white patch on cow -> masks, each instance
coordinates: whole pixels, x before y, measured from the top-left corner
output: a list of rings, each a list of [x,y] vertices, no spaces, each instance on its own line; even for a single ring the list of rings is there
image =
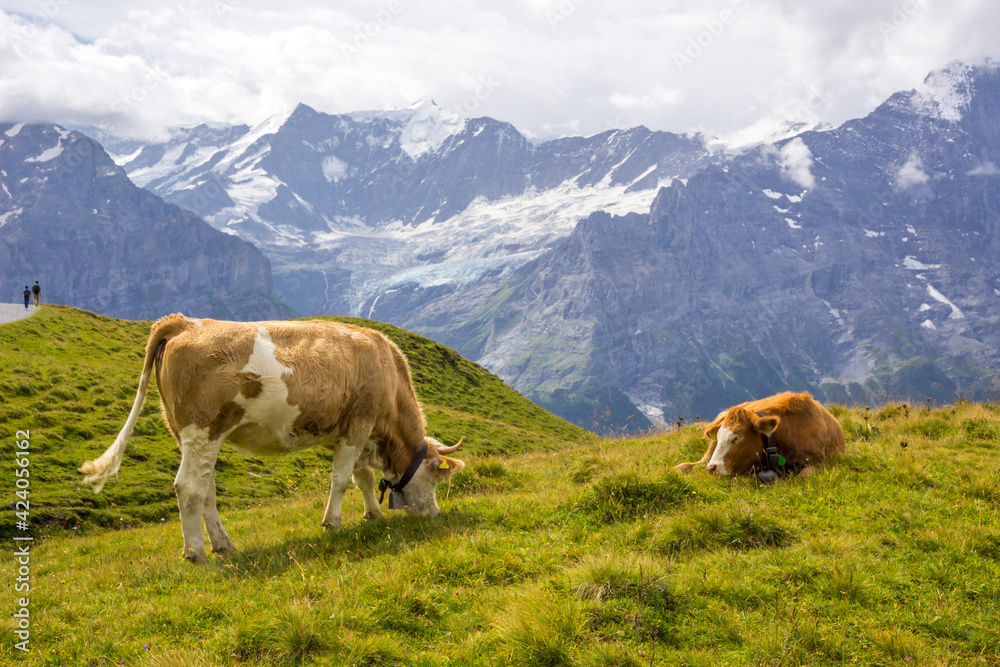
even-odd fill
[[[233,400],[246,411],[240,424],[230,437],[230,442],[239,449],[257,454],[275,454],[295,451],[316,445],[322,438],[291,438],[292,425],[299,414],[299,408],[288,403],[288,387],[283,378],[293,373],[292,369],[284,366],[277,359],[275,353],[276,347],[266,329],[259,327],[252,354],[241,372],[259,375],[262,388],[261,392],[253,398],[247,398],[239,393]]]
[[[388,467],[389,463],[379,451],[377,446],[377,442],[369,439],[366,443],[360,454],[358,459],[355,464],[355,469],[365,467],[369,467],[380,470],[384,470]]]
[[[437,480],[432,477],[425,462],[419,468],[403,490],[404,495],[408,509],[416,515],[434,517],[438,515],[440,510],[436,500],[436,490]]]
[[[363,332],[357,331],[350,331],[348,334],[351,339],[368,345],[372,344],[371,338]]]
[[[737,439],[737,435],[725,426],[721,426],[716,436],[717,444],[712,457],[708,464],[709,466],[715,465],[717,474],[725,475],[729,472],[726,468],[724,458]]]
[[[207,562],[204,549],[203,521],[205,517],[204,506],[209,497],[214,498],[214,480],[213,473],[223,435],[212,441],[209,428],[190,424],[181,429],[179,436],[182,458],[174,482],[179,505],[185,557],[199,563]],[[214,545],[225,534],[217,518],[217,512],[213,508],[212,513],[215,523],[208,521]]]
[[[198,444],[209,442],[209,429],[204,427],[200,427],[193,423],[181,428],[180,435],[180,442],[182,449],[182,455],[186,454],[190,451],[193,455],[197,456],[196,448]]]
[[[247,364],[241,371],[258,374],[262,377],[274,377],[279,378],[284,375],[293,373],[292,369],[284,366],[278,361],[275,354],[276,346],[272,340],[268,331],[263,327],[258,327],[258,334],[255,340],[253,351]]]

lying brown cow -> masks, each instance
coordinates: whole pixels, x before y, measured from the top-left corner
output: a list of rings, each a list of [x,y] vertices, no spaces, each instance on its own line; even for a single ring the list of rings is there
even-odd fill
[[[779,475],[796,474],[803,477],[810,474],[829,457],[842,453],[844,449],[844,434],[839,422],[807,393],[797,394],[786,392],[763,399],[744,403],[723,411],[706,428],[704,434],[710,441],[707,451],[700,461],[680,464],[675,468],[681,472],[686,472],[699,465],[707,463],[707,470],[712,474],[733,475],[749,474],[770,469]],[[765,452],[771,435],[778,454],[770,460]]]
[[[321,524],[340,530],[342,497],[352,477],[362,493],[366,518],[381,517],[372,467],[383,472],[383,488],[393,489],[389,507],[407,506],[418,515],[437,516],[435,485],[463,467],[463,462],[446,456],[459,446],[445,447],[426,436],[423,415],[413,388],[406,359],[393,343],[376,331],[328,321],[238,323],[195,319],[173,314],[154,323],[148,340],[138,393],[126,423],[113,444],[98,459],[84,463],[80,470],[99,493],[108,477],[116,473],[145,398],[150,374],[154,366],[166,423],[180,445],[182,459],[174,484],[180,508],[185,557],[195,562],[206,562],[202,519],[215,552],[236,551],[221,523],[216,506],[215,463],[223,441],[254,456],[288,453],[319,445],[333,452],[330,495]]]

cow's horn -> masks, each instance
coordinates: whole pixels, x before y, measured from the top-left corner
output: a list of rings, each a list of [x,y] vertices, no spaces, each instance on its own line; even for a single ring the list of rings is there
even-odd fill
[[[464,435],[455,445],[448,447],[443,447],[438,449],[438,454],[449,454],[454,452],[460,447],[464,440]]]

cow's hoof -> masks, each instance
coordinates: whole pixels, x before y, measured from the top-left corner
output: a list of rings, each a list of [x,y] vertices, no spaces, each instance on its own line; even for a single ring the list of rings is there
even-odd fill
[[[330,531],[337,532],[342,529],[342,524],[340,520],[334,521],[323,521],[322,524],[324,532]]]
[[[218,547],[213,546],[212,549],[213,553],[223,556],[231,555],[237,553],[237,548],[231,543],[225,545],[221,545]]]
[[[186,548],[183,553],[184,558],[194,564],[208,564],[208,559],[203,550],[197,550]]]
[[[371,521],[382,519],[383,515],[379,510],[374,512],[368,512],[363,515],[366,520],[373,520]]]

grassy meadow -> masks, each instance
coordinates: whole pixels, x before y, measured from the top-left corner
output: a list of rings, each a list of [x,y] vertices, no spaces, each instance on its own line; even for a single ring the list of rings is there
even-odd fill
[[[432,435],[448,443],[467,435],[466,470],[438,490],[441,516],[424,520],[393,511],[380,521],[365,522],[358,490],[345,494],[343,532],[325,534],[319,525],[326,499],[328,460],[320,454],[256,460],[224,451],[218,470],[220,514],[240,553],[199,568],[180,559],[182,540],[170,484],[179,459],[151,394],[119,475],[97,496],[78,486],[77,465],[103,451],[123,423],[134,396],[148,324],[116,321],[69,309],[46,307],[27,320],[0,326],[0,435],[9,445],[16,429],[32,428],[31,653],[17,651],[10,612],[0,622],[0,663],[12,665],[580,665],[947,665],[1000,664],[1000,405],[832,407],[847,436],[847,454],[807,479],[760,487],[751,479],[717,479],[701,470],[683,478],[671,470],[677,462],[699,459],[705,445],[697,425],[637,439],[597,439],[526,403],[485,371],[423,338],[387,328],[408,355]],[[2,488],[7,495],[0,576],[13,583],[13,463],[8,455]]]
[[[151,382],[145,405],[126,450],[121,476],[98,495],[79,485],[81,463],[101,455],[124,424],[135,398],[150,323],[111,319],[80,310],[57,306],[44,306],[30,318],[0,326],[0,438],[10,443],[18,429],[31,431],[31,449],[43,463],[31,471],[32,517],[34,526],[85,530],[93,526],[126,527],[176,519],[177,509],[172,483],[180,462],[180,453],[162,418],[155,382]],[[449,445],[465,435],[469,444],[462,449],[483,454],[561,448],[594,436],[534,406],[489,372],[437,343],[390,325],[352,318],[329,318],[377,328],[394,340],[410,359],[414,382],[428,418],[428,434]],[[225,444],[217,464],[219,511],[255,506],[265,499],[326,492],[329,487],[329,457],[313,449],[293,456],[264,459],[237,455]],[[0,516],[0,540],[9,537],[16,521],[11,512]]]

